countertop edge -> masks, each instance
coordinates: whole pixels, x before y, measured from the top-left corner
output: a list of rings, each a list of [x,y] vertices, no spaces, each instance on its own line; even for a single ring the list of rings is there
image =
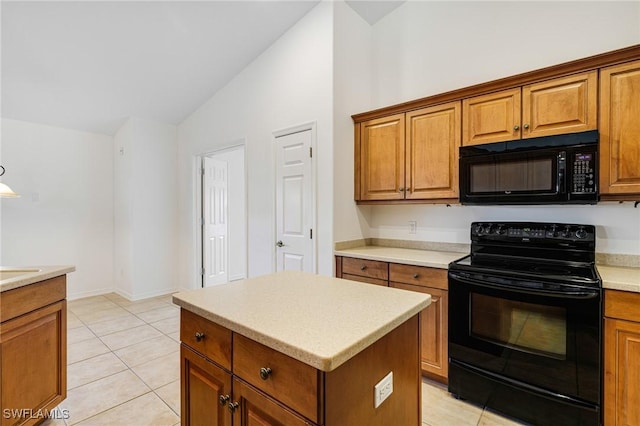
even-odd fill
[[[62,275],[65,275],[76,270],[75,266],[71,265],[63,265],[41,266],[4,267],[0,267],[0,270],[5,270],[38,269],[38,271],[30,272],[24,274],[17,277],[6,279],[0,281],[0,293],[7,291],[12,290]]]

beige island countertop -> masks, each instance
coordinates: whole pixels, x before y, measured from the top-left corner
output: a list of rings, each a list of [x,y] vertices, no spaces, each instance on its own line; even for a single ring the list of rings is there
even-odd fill
[[[24,266],[18,267],[0,266],[0,293],[10,290],[15,289],[38,282],[66,274],[75,271],[75,267],[70,265],[56,265],[52,266]]]
[[[352,281],[300,272],[288,271],[238,281],[207,288],[178,293],[173,296],[174,303],[189,311],[318,369],[327,372],[332,371],[429,305],[431,301],[430,295],[391,288],[374,286]]]

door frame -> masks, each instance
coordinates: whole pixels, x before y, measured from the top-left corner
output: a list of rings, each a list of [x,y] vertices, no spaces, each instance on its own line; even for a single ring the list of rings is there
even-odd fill
[[[242,148],[244,150],[243,161],[245,217],[243,226],[245,233],[245,263],[243,272],[244,278],[248,277],[249,262],[248,257],[248,179],[247,154],[247,149],[246,138],[242,138],[216,148],[212,150],[203,152],[194,157],[194,170],[195,192],[196,205],[194,210],[195,240],[195,276],[199,278],[199,287],[204,289],[204,276],[202,272],[204,267],[203,226],[202,220],[203,214],[203,202],[202,167],[203,157],[208,157]]]
[[[273,165],[272,176],[273,199],[272,208],[273,225],[272,234],[272,270],[275,272],[277,268],[277,251],[275,248],[275,244],[277,236],[277,179],[277,138],[288,135],[311,130],[311,147],[312,151],[311,172],[311,187],[312,195],[311,206],[312,204],[311,212],[312,216],[311,220],[314,236],[312,239],[312,246],[313,254],[311,258],[312,262],[312,269],[313,273],[317,273],[317,250],[317,237],[319,233],[317,229],[317,167],[314,165],[317,163],[318,153],[316,145],[317,139],[317,121],[312,121],[289,127],[278,130],[272,132],[271,163]]]

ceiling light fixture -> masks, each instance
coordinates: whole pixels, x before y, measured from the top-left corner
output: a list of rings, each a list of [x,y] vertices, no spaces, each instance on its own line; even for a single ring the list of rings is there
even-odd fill
[[[5,184],[1,182],[0,183],[0,197],[5,198],[15,198],[20,197],[20,195],[14,192],[10,187]],[[0,176],[4,175],[5,171],[4,167],[0,165]]]

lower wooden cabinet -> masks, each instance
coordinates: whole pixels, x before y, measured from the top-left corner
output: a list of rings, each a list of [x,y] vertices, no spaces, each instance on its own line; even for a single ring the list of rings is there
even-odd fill
[[[611,290],[605,290],[604,348],[604,426],[631,426],[640,424],[640,359],[640,293],[635,293]]]
[[[431,304],[422,312],[421,321],[421,360],[422,374],[430,378],[444,383],[448,383],[448,292],[447,269],[442,269],[369,260],[348,257],[336,256],[336,277],[379,285],[386,285],[397,288],[430,294],[432,298]]]
[[[0,425],[30,425],[41,423],[48,413],[66,398],[67,349],[66,334],[66,276],[61,276],[23,287],[3,292],[1,296],[0,325],[0,406],[2,410],[0,417]]]
[[[226,333],[207,334],[206,330],[214,330],[220,326],[183,309],[181,317],[181,425],[260,426],[314,426],[370,425],[384,426],[393,424],[415,426],[421,425],[421,389],[418,340],[421,314],[415,315],[332,371],[324,372],[239,334],[232,333],[231,346],[227,346]],[[393,372],[394,392],[376,409],[373,403],[373,388],[389,371]],[[199,351],[216,346],[233,355],[229,369],[223,367]],[[189,332],[199,336],[198,342],[210,341],[196,349],[185,343]],[[193,329],[194,324],[199,324],[201,328]],[[226,353],[219,359],[227,359]]]
[[[228,409],[227,405],[231,397],[232,375],[192,350],[187,345],[181,344],[181,421],[183,425],[196,425],[213,424],[223,426],[231,426],[231,413]]]

